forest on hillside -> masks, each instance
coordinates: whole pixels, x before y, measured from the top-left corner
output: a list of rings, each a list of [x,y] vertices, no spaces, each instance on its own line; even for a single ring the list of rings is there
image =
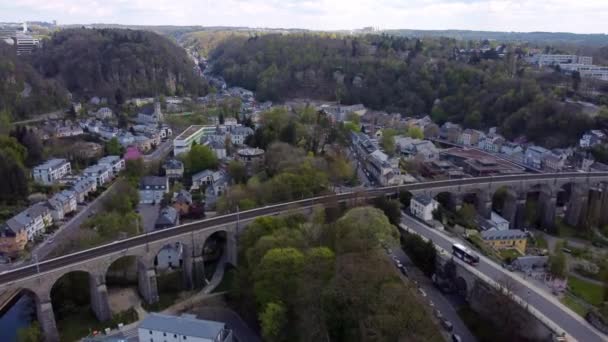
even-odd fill
[[[211,53],[213,72],[222,75],[229,84],[242,86],[255,91],[259,100],[281,101],[293,97],[303,97],[336,100],[346,104],[361,103],[371,108],[413,116],[430,114],[437,123],[448,121],[462,123],[471,128],[499,127],[500,131],[510,139],[524,134],[529,139],[550,147],[555,147],[573,144],[585,130],[597,126],[602,118],[592,118],[584,114],[574,105],[567,105],[563,100],[568,96],[576,95],[577,81],[557,72],[547,74],[526,66],[518,58],[517,54],[512,52],[500,59],[495,53],[475,55],[467,63],[454,58],[453,52],[462,42],[447,38],[418,40],[414,38],[383,35],[341,36],[326,34],[297,34],[285,35],[269,34],[255,37],[232,37],[223,41]]]
[[[63,106],[67,105],[67,91],[57,82],[51,79],[45,79],[27,62],[17,58],[14,48],[0,41],[0,112],[6,112],[10,116],[17,118],[27,118],[34,114],[50,111]]]
[[[81,96],[105,96],[111,101],[116,98],[126,98],[134,96],[151,96],[159,94],[174,95],[204,95],[207,91],[207,85],[194,71],[194,64],[185,51],[169,39],[152,32],[115,29],[67,29],[55,33],[50,39],[43,42],[43,47],[32,56],[32,62],[45,78],[54,78],[62,82],[69,91]]]

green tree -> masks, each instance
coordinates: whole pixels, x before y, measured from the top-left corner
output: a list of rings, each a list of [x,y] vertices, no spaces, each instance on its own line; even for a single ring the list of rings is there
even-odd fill
[[[560,278],[566,278],[567,274],[567,264],[565,255],[561,248],[559,244],[558,244],[555,249],[553,254],[549,256],[549,272],[554,276]]]
[[[274,342],[286,341],[286,332],[288,320],[287,317],[287,311],[282,303],[270,302],[265,307],[260,316],[260,319],[262,331],[262,335],[265,341]]]
[[[145,174],[146,171],[144,162],[142,158],[134,159],[127,160],[124,173],[127,179],[130,183],[134,185],[138,185],[140,180]]]
[[[236,160],[232,160],[228,165],[228,173],[234,182],[238,184],[239,183],[245,183],[247,180],[247,175],[245,165],[241,162]]]
[[[190,174],[192,174],[208,169],[215,169],[218,164],[218,160],[213,151],[209,147],[201,145],[193,145],[190,150],[187,154],[184,161],[185,166]]]
[[[397,131],[393,129],[387,128],[389,129],[384,129],[382,132],[382,137],[380,143],[386,153],[390,155],[394,155],[396,147],[395,143],[394,138],[397,133]]]
[[[383,196],[374,199],[373,204],[375,207],[383,211],[390,223],[396,226],[399,226],[401,217],[401,211],[400,202],[396,200],[390,200]]]
[[[406,133],[406,136],[417,139],[424,139],[424,131],[418,127],[414,126],[409,126]]]
[[[0,135],[8,135],[10,131],[11,127],[11,117],[10,113],[6,110],[1,110],[0,113]]]
[[[435,271],[437,253],[432,241],[424,241],[419,235],[406,233],[402,235],[401,242],[403,249],[417,266],[428,276],[431,276]]]
[[[105,151],[107,155],[121,155],[122,153],[122,147],[116,137],[112,137],[105,145]]]
[[[383,213],[378,209],[370,207],[361,207],[349,210],[337,223],[336,240],[336,251],[341,254],[348,252],[364,252],[379,248],[382,242],[390,244],[396,241],[398,232]]]
[[[264,308],[269,302],[282,302],[290,306],[295,299],[293,295],[297,289],[297,277],[301,272],[305,259],[303,253],[294,248],[276,248],[270,250],[265,254],[256,270],[254,277],[254,291],[257,303]]]

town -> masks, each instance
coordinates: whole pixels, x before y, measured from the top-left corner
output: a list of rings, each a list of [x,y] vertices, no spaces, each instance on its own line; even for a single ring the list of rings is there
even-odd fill
[[[0,161],[6,160],[6,199],[0,196],[0,309],[8,317],[35,306],[33,318],[20,323],[6,339],[32,333],[35,340],[132,341],[194,340],[237,341],[320,339],[311,326],[348,341],[349,333],[338,333],[316,318],[341,316],[323,305],[344,305],[376,286],[422,311],[416,335],[434,340],[475,341],[494,338],[491,326],[501,333],[499,340],[564,341],[603,340],[608,332],[606,294],[608,203],[605,186],[608,175],[608,131],[595,123],[577,126],[577,136],[566,144],[507,131],[502,121],[493,126],[480,124],[480,113],[464,113],[464,121],[443,113],[450,99],[432,99],[432,111],[391,108],[340,100],[340,86],[336,98],[295,94],[284,100],[274,93],[288,86],[277,81],[278,67],[273,64],[258,76],[270,78],[248,91],[245,77],[229,67],[218,73],[219,54],[230,50],[230,40],[208,57],[181,39],[186,69],[208,88],[193,95],[168,82],[175,91],[157,91],[154,96],[126,96],[121,89],[111,92],[91,90],[85,95],[69,92],[63,107],[35,118],[16,120],[7,116],[8,127],[0,130]],[[594,65],[592,56],[550,53],[539,48],[524,48],[483,40],[471,43],[477,47],[449,49],[448,62],[475,65],[482,60],[508,64],[509,58],[535,77],[555,78],[563,102],[585,111],[589,121],[608,115],[604,102],[589,99],[608,81],[608,66]],[[0,36],[22,62],[46,47],[27,24],[3,25]],[[311,70],[293,76],[309,89],[316,76]],[[405,61],[425,40],[411,40],[414,48],[395,54]],[[329,76],[339,84],[345,84],[342,66]],[[382,340],[392,340],[390,331],[369,328]],[[358,74],[350,81],[355,89],[368,81]],[[392,311],[379,292],[378,311]],[[377,48],[372,29],[364,29],[373,43],[364,57]],[[258,36],[249,36],[243,44],[257,44]],[[292,333],[290,324],[311,328]],[[517,318],[507,324],[498,318],[512,315]],[[372,311],[367,303],[357,303],[357,309]],[[487,319],[499,306],[504,308],[493,319]],[[382,280],[399,286],[383,288]],[[87,34],[97,28],[81,28]]]

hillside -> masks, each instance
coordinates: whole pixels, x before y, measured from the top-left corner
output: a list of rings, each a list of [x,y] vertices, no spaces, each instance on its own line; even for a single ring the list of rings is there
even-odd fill
[[[516,61],[516,55],[510,54],[501,60],[496,54],[474,56],[467,62],[455,60],[452,56],[453,49],[460,43],[453,39],[444,38],[419,40],[411,38],[382,35],[352,36],[337,37],[325,34],[309,35],[297,34],[283,35],[269,34],[250,38],[234,37],[224,41],[210,54],[214,72],[222,75],[228,83],[254,90],[260,100],[282,101],[292,97],[303,97],[341,101],[346,104],[361,103],[370,108],[416,116],[430,113],[437,123],[448,121],[463,123],[470,128],[499,127],[501,132],[509,138],[525,135],[530,139],[550,147],[574,144],[583,131],[597,125],[595,120],[581,113],[578,108],[566,105],[561,101],[566,92],[573,92],[566,87],[556,88],[555,84],[569,86],[572,80],[558,74],[541,73]]]
[[[181,45],[185,47],[197,52],[201,57],[208,57],[211,51],[213,51],[219,44],[227,39],[235,37],[246,37],[250,34],[246,31],[230,30],[203,30],[199,31],[191,32],[182,35],[179,41]]]
[[[54,110],[63,107],[67,104],[67,92],[62,86],[53,80],[45,79],[28,63],[22,59],[17,58],[14,48],[0,41],[0,111],[7,111],[13,118],[25,119],[37,114]]]
[[[58,80],[70,91],[78,97],[103,96],[113,102],[116,98],[123,99],[134,96],[151,96],[159,94],[174,95],[204,95],[207,91],[207,85],[194,71],[194,64],[185,51],[169,39],[152,32],[115,29],[66,29],[53,34],[51,38],[43,42],[43,47],[32,56],[32,63],[44,77]]]

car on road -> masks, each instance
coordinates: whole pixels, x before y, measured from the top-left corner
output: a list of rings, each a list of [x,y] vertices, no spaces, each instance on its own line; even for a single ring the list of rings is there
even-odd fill
[[[421,288],[418,289],[419,293],[423,296],[421,297],[426,297],[427,295],[425,291]]]
[[[437,319],[442,320],[443,318],[443,317],[439,309],[434,309],[433,312],[434,315]]]
[[[452,342],[462,342],[462,340],[460,336],[456,334],[452,334]]]
[[[47,242],[48,244],[49,242],[49,244],[54,242],[54,238],[52,237],[48,239]]]
[[[444,328],[446,331],[451,332],[453,329],[453,324],[448,320],[444,318],[444,319],[441,320],[441,324]]]

